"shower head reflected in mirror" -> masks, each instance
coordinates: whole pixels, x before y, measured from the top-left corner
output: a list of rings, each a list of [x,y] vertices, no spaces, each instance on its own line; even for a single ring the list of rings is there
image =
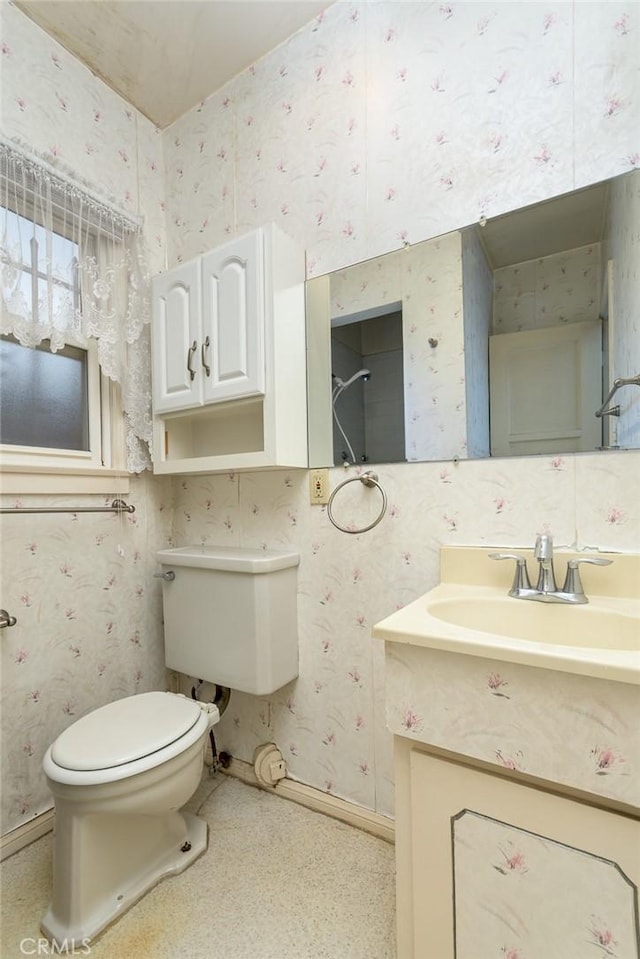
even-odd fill
[[[369,369],[365,369],[363,368],[352,375],[349,379],[345,381],[333,373],[332,376],[334,387],[334,399],[341,392],[345,390],[356,381],[361,378],[365,382],[369,380],[371,373]]]

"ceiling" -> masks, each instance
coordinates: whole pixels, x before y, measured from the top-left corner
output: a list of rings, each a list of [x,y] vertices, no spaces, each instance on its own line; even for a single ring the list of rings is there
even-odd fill
[[[154,123],[164,128],[310,22],[331,4],[331,0],[15,0],[16,6]]]

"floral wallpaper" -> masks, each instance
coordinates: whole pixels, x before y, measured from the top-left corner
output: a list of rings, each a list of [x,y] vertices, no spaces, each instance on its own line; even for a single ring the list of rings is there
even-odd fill
[[[386,465],[377,470],[390,502],[384,520],[367,534],[345,535],[330,525],[325,508],[308,506],[308,477],[295,471],[175,478],[174,544],[203,543],[294,548],[300,553],[299,584],[300,678],[270,697],[258,698],[235,693],[216,731],[217,746],[250,763],[256,745],[274,740],[283,751],[291,777],[388,815],[393,812],[392,732],[413,737],[406,709],[424,723],[436,722],[426,704],[432,701],[442,707],[440,721],[449,738],[454,731],[465,751],[496,763],[519,762],[526,771],[540,775],[571,774],[580,788],[638,803],[635,772],[640,763],[632,690],[613,684],[593,690],[588,679],[573,679],[590,720],[559,695],[556,673],[522,667],[490,668],[468,656],[458,667],[462,691],[455,692],[426,668],[413,671],[404,664],[405,648],[385,666],[383,643],[371,638],[372,625],[439,582],[439,548],[443,544],[514,547],[532,545],[537,531],[550,528],[557,546],[578,543],[634,552],[640,539],[640,509],[635,491],[639,452],[567,456]],[[378,491],[350,483],[334,500],[334,514],[340,525],[363,524],[381,508]],[[488,677],[496,673],[504,683],[509,698],[494,694]],[[345,477],[343,468],[330,471],[331,488]],[[385,696],[393,703],[385,717]]]
[[[322,17],[164,131],[170,265],[272,218],[306,248],[308,276],[331,272],[393,250],[389,277],[366,275],[357,294],[364,304],[372,284],[388,285],[409,251],[404,246],[640,166],[638,74],[632,50],[639,12],[630,4],[344,3],[331,5]],[[175,544],[205,537],[249,545],[285,543],[300,550],[300,678],[272,698],[257,702],[235,694],[218,730],[228,751],[250,761],[254,746],[271,737],[284,749],[291,776],[385,813],[393,810],[392,744],[383,718],[384,668],[382,648],[368,635],[372,623],[438,582],[438,548],[444,542],[516,545],[532,543],[537,529],[552,528],[556,541],[632,550],[640,545],[639,515],[631,485],[636,454],[458,462],[448,461],[379,467],[390,505],[384,521],[368,534],[348,537],[332,528],[324,509],[308,505],[307,478],[291,474],[236,475],[228,488],[220,478],[176,480]],[[352,483],[334,504],[345,523],[374,513],[380,502]],[[416,425],[416,447],[463,435],[468,412],[460,406],[460,423],[433,421],[436,436]],[[434,328],[446,338],[450,304],[437,302],[433,319],[422,317],[414,333],[422,351]],[[476,297],[486,308],[486,277],[478,266]],[[446,342],[447,362],[455,363],[456,344]],[[330,474],[332,487],[345,475],[338,469]]]
[[[0,11],[3,38],[0,44],[0,67],[2,71],[1,111],[3,135],[30,149],[61,169],[85,181],[98,192],[132,215],[143,216],[151,270],[157,272],[164,266],[165,244],[163,161],[161,135],[151,122],[115,93],[10,3],[2,3]]]
[[[570,322],[596,321],[599,317],[601,300],[600,284],[601,268],[599,243],[498,269],[494,273],[494,289],[492,334],[544,328]]]
[[[454,3],[335,3],[309,26],[165,130],[170,265],[221,242],[228,233],[244,232],[273,218],[307,250],[309,275],[321,274],[460,227],[637,167],[640,163],[638,74],[634,51],[639,14],[635,4],[566,2]]]
[[[0,593],[3,607],[18,619],[14,627],[2,630],[2,834],[50,808],[53,802],[41,770],[43,753],[59,732],[92,708],[136,692],[165,686],[160,594],[152,574],[155,569],[154,553],[171,534],[170,483],[147,475],[131,478],[127,501],[135,507],[134,514],[53,514],[3,515],[0,519]],[[160,132],[8,2],[1,4],[0,42],[2,135],[50,161],[133,215],[143,216],[150,268],[156,272],[164,266],[165,250],[163,163]],[[81,506],[109,504],[114,497],[4,495],[0,498],[1,506]],[[114,477],[114,495],[122,488]]]
[[[155,568],[153,553],[164,541],[168,514],[161,509],[160,484],[148,476],[133,478],[127,501],[136,507],[134,514],[82,514],[78,513],[3,515],[1,525],[2,604],[17,620],[16,626],[2,630],[2,834],[51,807],[52,800],[40,768],[45,750],[62,730],[88,711],[127,695],[164,687],[165,677],[162,643],[162,609],[155,582],[150,578]],[[114,498],[76,496],[42,497],[0,497],[1,506],[103,506]]]
[[[634,56],[639,10],[631,3],[343,3],[333,5],[322,16],[161,134],[10,4],[2,4],[2,133],[58,160],[144,219],[156,270],[196,254],[272,219],[307,249],[308,275],[318,275],[455,229],[462,225],[623,172],[640,163],[638,73]],[[135,520],[100,516],[2,517],[2,604],[18,617],[18,626],[2,631],[4,832],[51,805],[39,763],[55,732],[96,703],[163,684],[160,596],[154,553],[159,546],[201,542],[295,547],[299,552],[300,676],[268,699],[234,693],[217,731],[218,746],[250,763],[255,745],[273,739],[284,752],[291,777],[385,814],[393,814],[392,737],[385,720],[385,676],[382,644],[371,639],[371,625],[437,583],[440,544],[528,546],[543,527],[553,531],[556,542],[637,551],[640,539],[637,481],[640,452],[527,459],[448,461],[379,467],[390,504],[383,522],[368,534],[348,536],[333,528],[323,507],[310,507],[306,471],[167,478],[131,478]],[[377,492],[353,483],[339,494],[335,513],[348,523],[378,511]],[[616,744],[600,736],[589,748],[613,749]],[[332,487],[346,474],[331,470]]]

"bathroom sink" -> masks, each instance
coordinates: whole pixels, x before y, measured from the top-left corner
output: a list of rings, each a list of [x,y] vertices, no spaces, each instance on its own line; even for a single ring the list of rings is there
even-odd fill
[[[632,615],[629,608],[615,608],[611,601],[604,603],[600,596],[585,606],[555,605],[513,599],[509,597],[478,594],[477,589],[474,595],[427,598],[426,609],[429,615],[444,622],[467,629],[546,644],[640,651],[640,619]],[[625,601],[618,601],[623,607]]]
[[[590,595],[588,604],[579,606],[547,603],[516,599],[508,596],[509,585],[481,585],[476,582],[443,582],[417,600],[400,609],[374,626],[373,635],[389,642],[405,643],[430,648],[630,683],[640,684],[640,599],[636,588],[630,596]]]

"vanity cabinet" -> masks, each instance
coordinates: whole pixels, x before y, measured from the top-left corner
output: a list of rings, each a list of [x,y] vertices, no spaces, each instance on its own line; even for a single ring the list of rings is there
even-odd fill
[[[305,305],[304,300],[305,265],[303,252],[278,228],[271,224],[231,241],[154,278],[152,285],[152,354],[154,437],[154,470],[159,473],[208,472],[276,467],[303,467],[307,466]]]
[[[513,565],[492,561],[489,548],[443,547],[440,554],[440,584],[374,626],[373,635],[385,641],[386,726],[394,734],[398,957],[406,959],[584,959],[588,956],[639,959],[638,888],[640,881],[640,696],[640,595],[640,555],[597,552],[596,558],[610,560],[609,566],[582,564],[586,603],[578,605],[522,601],[509,596]],[[594,558],[591,553],[557,550],[555,556],[559,576],[569,562]],[[535,561],[529,549],[517,550],[533,570]]]

